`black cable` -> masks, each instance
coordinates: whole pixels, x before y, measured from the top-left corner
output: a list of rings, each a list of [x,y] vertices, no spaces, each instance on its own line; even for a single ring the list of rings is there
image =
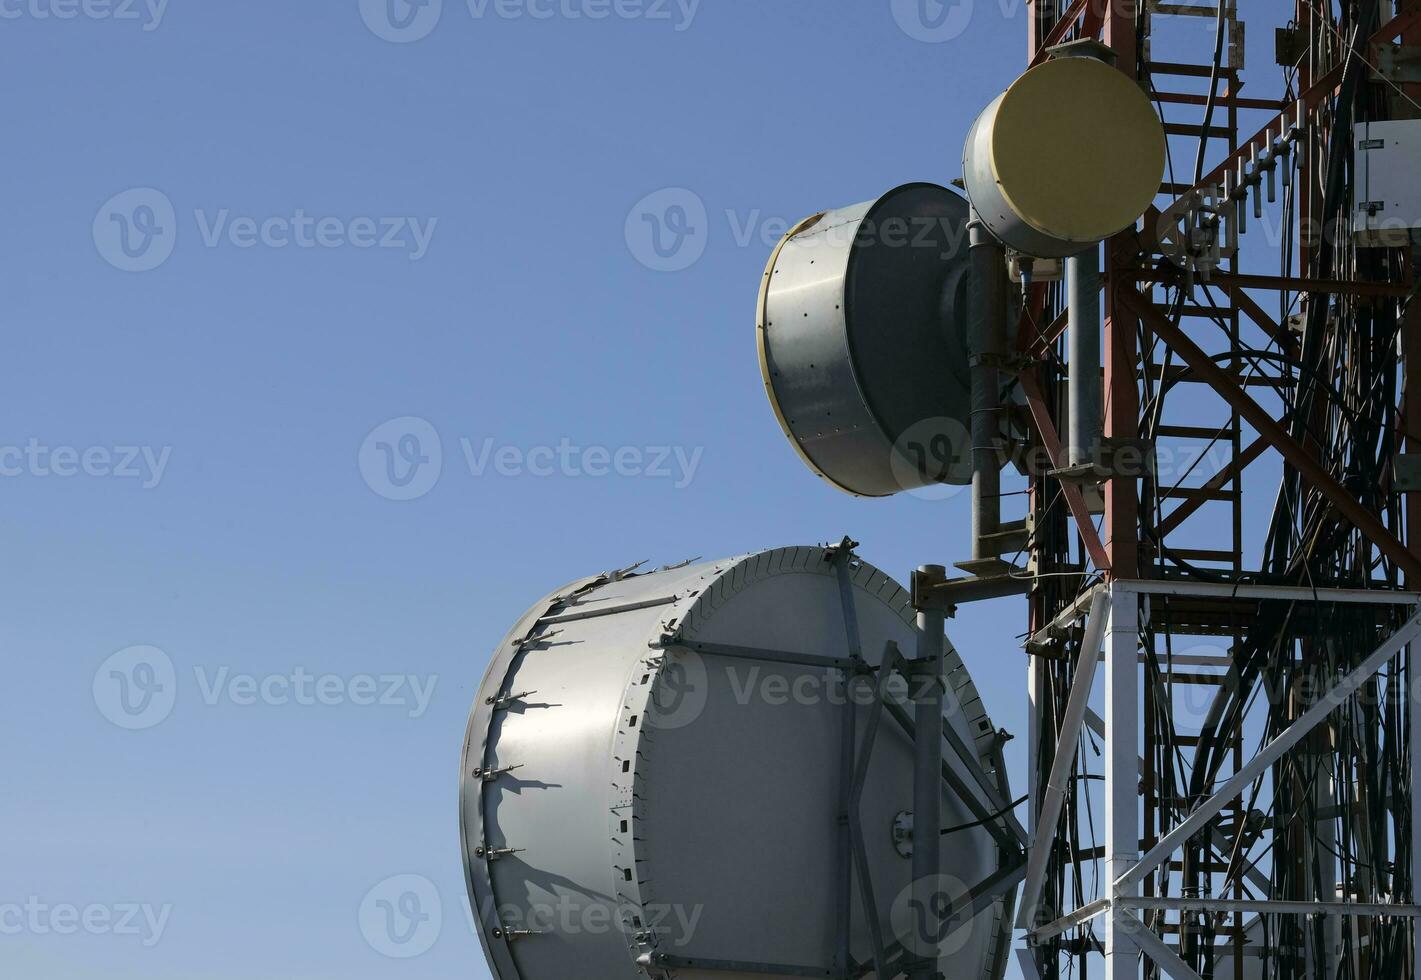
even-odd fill
[[[1201,125],[1196,157],[1194,181],[1197,186],[1202,180],[1207,143],[1215,109],[1219,79],[1225,42],[1225,14],[1228,8],[1224,0],[1219,0],[1215,29],[1215,46],[1203,121]]]
[[[1021,797],[1007,807],[979,820],[969,823],[943,829],[941,835],[946,835],[964,830],[975,828],[991,822],[1005,815],[1024,803],[1029,799],[1029,793]]]

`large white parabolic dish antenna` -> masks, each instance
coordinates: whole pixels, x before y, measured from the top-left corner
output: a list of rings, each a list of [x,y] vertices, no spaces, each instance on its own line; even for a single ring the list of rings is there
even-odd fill
[[[604,575],[573,582],[529,609],[500,645],[476,698],[465,745],[461,807],[465,864],[478,930],[497,980],[629,980],[645,976],[697,980],[746,980],[794,975],[879,977],[862,876],[851,871],[847,801],[861,767],[861,798],[853,809],[882,943],[898,958],[906,949],[939,962],[945,976],[974,980],[998,975],[1011,937],[1001,892],[966,909],[950,932],[930,923],[932,911],[914,907],[902,823],[913,806],[913,741],[894,711],[908,695],[888,685],[890,706],[878,712],[876,670],[886,650],[914,651],[915,625],[909,595],[881,571],[835,549],[801,546],[637,575]],[[1000,766],[1000,741],[959,656],[948,647],[942,820],[954,830],[942,837],[941,892],[956,902],[1002,871],[1016,842],[1009,816],[974,825],[981,815],[1005,809],[1010,790]],[[849,697],[838,679],[855,646],[862,649],[862,669]],[[857,723],[847,755],[845,731],[850,712]],[[860,753],[868,729],[877,731],[869,754]],[[857,624],[855,645],[845,622]]]

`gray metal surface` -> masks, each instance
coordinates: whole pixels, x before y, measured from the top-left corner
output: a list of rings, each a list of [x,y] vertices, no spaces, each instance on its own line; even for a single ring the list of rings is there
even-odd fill
[[[974,122],[965,141],[963,160],[963,180],[973,207],[994,237],[1003,244],[1029,256],[1045,258],[1062,258],[1079,252],[1094,243],[1063,241],[1042,232],[1020,215],[1004,196],[993,167],[991,141],[997,114],[1008,93],[1004,92],[991,102]]]
[[[1068,306],[1068,397],[1066,454],[1068,467],[1095,463],[1101,433],[1102,399],[1100,293],[1101,285],[1099,247],[1095,246],[1067,259],[1065,276]]]
[[[1357,170],[1356,209],[1353,221],[1354,232],[1359,244],[1378,246],[1406,245],[1411,241],[1411,230],[1421,228],[1421,184],[1415,177],[1421,169],[1421,119],[1403,119],[1358,123],[1355,131]]]
[[[918,640],[908,594],[880,571],[854,559],[842,579],[825,548],[790,548],[648,574],[581,579],[540,602],[521,619],[496,651],[474,705],[465,746],[461,807],[465,863],[480,936],[497,980],[619,980],[645,976],[703,980],[834,974],[845,946],[854,964],[872,961],[864,889],[855,885],[848,942],[841,947],[844,883],[845,722],[872,714],[858,687],[850,710],[833,663],[876,662],[890,644],[913,651]],[[915,944],[911,862],[896,851],[892,830],[898,813],[914,808],[912,738],[886,720],[865,766],[858,809],[863,847],[885,943]],[[954,979],[988,977],[1008,942],[1009,895],[990,889],[1004,863],[1000,828],[971,827],[943,836],[940,863],[944,886],[968,923],[931,950]],[[993,730],[960,657],[947,645],[945,773],[978,773],[993,804],[1009,797]],[[985,803],[962,798],[944,778],[940,819],[949,827],[972,822]],[[906,689],[893,700],[913,709]]]
[[[823,213],[793,229],[771,258],[763,282],[757,328],[761,365],[768,394],[789,440],[813,470],[839,489],[862,496],[883,496],[936,483],[964,484],[971,479],[967,444],[969,387],[966,347],[967,202],[953,191],[924,182],[901,186],[875,201]]]
[[[979,216],[974,214],[969,233],[970,267],[968,345],[970,364],[970,411],[973,561],[996,559],[1002,552],[989,546],[989,536],[999,533],[1001,521],[1000,473],[1002,462],[999,443],[1002,430],[1003,402],[998,368],[1007,349],[1008,290],[1004,248],[987,232]]]
[[[936,890],[935,877],[941,870],[941,787],[940,773],[944,719],[942,698],[945,687],[940,675],[943,666],[945,614],[940,610],[924,610],[917,613],[918,638],[919,690],[915,705],[915,730],[924,736],[915,740],[912,867],[916,902],[923,907],[930,906]],[[937,964],[925,959],[908,975],[910,980],[934,980],[938,975]],[[921,566],[920,571],[942,578],[946,575],[943,566]]]

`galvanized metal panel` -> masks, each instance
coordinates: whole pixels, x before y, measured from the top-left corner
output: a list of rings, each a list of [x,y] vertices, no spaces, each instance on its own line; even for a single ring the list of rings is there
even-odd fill
[[[1357,183],[1354,222],[1354,234],[1359,244],[1375,246],[1400,246],[1410,243],[1412,230],[1421,227],[1421,182],[1416,179],[1421,170],[1421,119],[1358,122],[1355,133]]]
[[[613,581],[585,579],[560,601],[545,600],[524,617],[497,653],[474,706],[464,759],[464,846],[481,935],[498,980],[614,980],[646,976],[636,959],[653,952],[691,959],[830,967],[835,949],[843,692],[823,669],[707,656],[651,646],[669,629],[689,640],[835,656],[848,654],[838,581],[823,548],[791,548]],[[875,751],[862,809],[881,918],[889,923],[912,866],[895,851],[890,831],[897,812],[912,808],[912,743],[886,725]],[[875,568],[858,562],[852,569],[852,588],[864,657],[875,661],[890,638],[910,650],[914,636],[909,596]],[[991,725],[955,653],[945,712],[956,736],[979,751],[981,768],[991,770]],[[996,850],[989,833],[977,827],[944,838],[943,872],[970,887],[996,870]],[[951,976],[982,976],[992,943],[1004,927],[998,905],[984,910],[954,942]],[[677,966],[673,976],[687,980],[769,976],[752,970],[714,971]],[[944,792],[944,820],[955,825],[971,819],[961,801]],[[860,960],[869,955],[863,917],[856,912],[852,948]],[[522,766],[485,783],[472,771]],[[604,615],[568,620],[569,612],[612,609]],[[500,697],[532,691],[520,700],[494,706]],[[518,850],[491,859],[487,848]]]
[[[962,484],[971,480],[966,446],[969,396],[966,347],[966,202],[956,193],[933,184],[917,183],[897,188],[877,200],[827,212],[796,227],[775,252],[766,271],[757,334],[766,389],[787,436],[813,470],[839,489],[862,496],[883,496],[939,482]]]

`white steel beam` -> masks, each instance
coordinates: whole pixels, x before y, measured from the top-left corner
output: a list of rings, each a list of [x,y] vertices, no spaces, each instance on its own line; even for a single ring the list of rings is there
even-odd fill
[[[1138,859],[1140,838],[1139,805],[1139,675],[1137,655],[1139,630],[1139,602],[1135,594],[1117,592],[1113,585],[1110,592],[1109,629],[1105,640],[1106,662],[1105,691],[1106,704],[1105,871],[1108,881],[1117,881]],[[1106,919],[1105,980],[1136,980],[1139,973],[1130,913],[1124,908],[1114,904]],[[1132,894],[1134,886],[1128,882],[1112,890],[1115,897]],[[1186,975],[1180,975],[1176,980],[1190,980]]]
[[[1046,641],[1065,635],[1076,622],[1085,617],[1097,594],[1104,591],[1107,587],[1101,583],[1084,591],[1074,599],[1049,622],[1033,634],[1029,642],[1039,640]]]
[[[1016,956],[1021,974],[1027,980],[1044,980],[1038,965],[1035,952],[1025,948],[1017,947]]]
[[[1110,911],[1111,903],[1109,899],[1102,898],[1080,907],[1053,922],[1033,930],[1027,940],[1033,944],[1039,944]]]
[[[1244,913],[1263,915],[1280,914],[1339,917],[1357,916],[1371,918],[1389,917],[1421,918],[1421,906],[1406,904],[1229,899],[1155,897],[1137,897],[1117,899],[1118,904],[1131,908],[1157,910]]]
[[[1132,592],[1137,594],[1260,599],[1278,599],[1314,603],[1352,603],[1386,605],[1414,605],[1421,601],[1421,593],[1406,591],[1339,588],[1314,588],[1303,586],[1290,586],[1134,579],[1113,581],[1112,588],[1118,592]]]
[[[1175,980],[1204,980],[1201,976],[1190,967],[1158,937],[1148,930],[1140,920],[1129,911],[1121,909],[1116,913],[1129,931],[1129,936],[1133,943],[1167,974]]]
[[[1255,863],[1243,858],[1242,862],[1244,874],[1259,888],[1266,892],[1271,886],[1271,879],[1256,867]],[[1221,830],[1211,824],[1209,831],[1216,851],[1226,859],[1231,856],[1233,843]],[[1103,739],[1105,735],[1105,722],[1093,710],[1087,710],[1086,725]],[[1145,771],[1145,762],[1143,758],[1138,758],[1139,775],[1143,778]]]
[[[1421,905],[1421,787],[1417,786],[1418,769],[1421,765],[1421,668],[1416,661],[1416,649],[1408,650],[1406,678],[1410,713],[1409,749],[1411,800],[1411,902]],[[1413,922],[1412,977],[1421,975],[1421,918]]]
[[[1141,860],[1122,872],[1111,869],[1117,895],[1125,896],[1179,847],[1202,830],[1208,822],[1240,795],[1266,769],[1283,756],[1354,694],[1421,631],[1421,612],[1417,612],[1384,642],[1355,670],[1344,678],[1265,747],[1218,790],[1166,835]],[[1107,686],[1110,675],[1107,669]],[[1117,607],[1126,603],[1116,602]]]
[[[1031,929],[1045,879],[1050,853],[1053,846],[1065,797],[1072,780],[1079,742],[1103,642],[1110,604],[1109,595],[1104,589],[1095,593],[1087,619],[1070,692],[1062,715],[1056,752],[1042,795],[1040,809],[1035,819],[1017,928]]]
[[[1040,755],[1043,707],[1048,693],[1045,687],[1046,672],[1041,657],[1027,656],[1027,681],[1029,705],[1028,726],[1028,797],[1030,802],[1027,808],[1026,825],[1028,845],[1035,835],[1036,822],[1035,818],[1036,802],[1040,798],[1041,784],[1038,762]]]

